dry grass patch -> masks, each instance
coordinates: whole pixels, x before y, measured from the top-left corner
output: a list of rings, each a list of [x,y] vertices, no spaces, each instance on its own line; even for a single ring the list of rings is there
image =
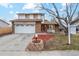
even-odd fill
[[[67,45],[68,39],[68,37],[66,35],[56,34],[55,35],[56,38],[53,40],[47,42],[47,48],[44,49],[47,50],[79,50],[79,35],[71,35],[71,42],[72,44],[71,45]]]

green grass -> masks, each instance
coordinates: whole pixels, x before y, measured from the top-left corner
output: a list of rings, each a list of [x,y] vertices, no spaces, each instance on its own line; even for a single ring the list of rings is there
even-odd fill
[[[79,35],[71,35],[71,45],[67,45],[68,41],[68,37],[65,35],[57,34],[53,34],[55,35],[55,39],[51,40],[46,43],[46,47],[45,50],[79,50]]]

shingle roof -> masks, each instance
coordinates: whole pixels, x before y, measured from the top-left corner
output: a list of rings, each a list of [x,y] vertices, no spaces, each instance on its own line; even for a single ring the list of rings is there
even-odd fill
[[[10,24],[5,21],[0,19],[0,21],[1,21],[9,25]]]
[[[51,23],[54,24],[59,24],[55,21],[57,20],[52,20]]]
[[[17,13],[17,15],[44,15],[44,13]]]
[[[41,23],[43,24],[50,24],[50,22],[48,20],[43,20],[45,21]]]
[[[41,24],[58,24],[54,19],[53,21],[43,20],[45,21]]]

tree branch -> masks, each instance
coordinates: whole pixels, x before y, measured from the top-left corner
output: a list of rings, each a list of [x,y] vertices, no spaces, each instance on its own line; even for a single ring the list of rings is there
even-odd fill
[[[52,4],[56,11],[58,18],[60,16],[57,8],[55,4],[53,2]]]
[[[74,10],[73,11],[70,18],[72,19],[72,18],[76,11],[78,6],[78,3],[77,3]]]
[[[50,14],[56,16],[55,12],[53,10],[49,9],[48,8],[43,6],[43,5],[42,3],[40,8],[46,11]]]

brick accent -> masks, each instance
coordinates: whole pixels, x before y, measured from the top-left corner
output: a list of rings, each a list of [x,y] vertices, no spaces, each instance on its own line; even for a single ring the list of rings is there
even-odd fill
[[[35,27],[36,34],[37,33],[41,32],[41,22],[36,22]]]
[[[15,29],[14,25],[14,22],[12,22],[12,32],[13,34],[15,32],[14,27]]]

